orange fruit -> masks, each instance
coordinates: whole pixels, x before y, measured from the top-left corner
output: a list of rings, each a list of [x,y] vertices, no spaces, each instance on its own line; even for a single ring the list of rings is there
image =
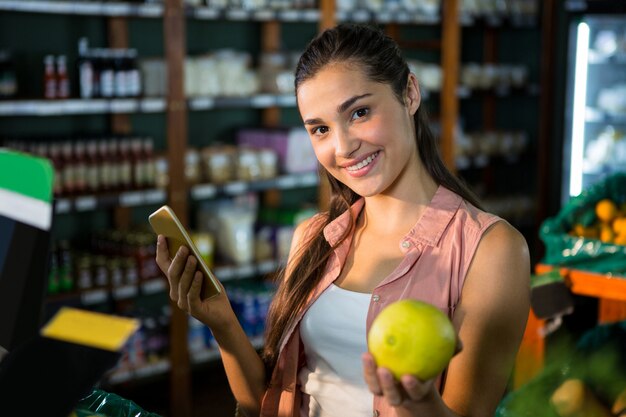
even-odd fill
[[[613,226],[613,231],[617,234],[626,234],[626,217],[618,217],[613,221],[612,228]]]
[[[617,245],[621,245],[626,246],[626,233],[622,233],[615,236],[613,243]]]
[[[613,230],[610,226],[606,225],[602,225],[600,229],[600,233],[599,237],[602,242],[607,243],[612,243],[613,240],[615,236],[615,234]]]
[[[608,199],[604,199],[599,201],[596,205],[595,209],[596,215],[602,222],[608,223],[612,221],[618,214],[618,209],[616,204],[612,200]]]
[[[605,243],[609,243],[613,242],[613,238],[615,238],[615,234],[611,228],[612,227],[607,225],[603,225],[601,226],[600,227],[600,240],[604,242]]]

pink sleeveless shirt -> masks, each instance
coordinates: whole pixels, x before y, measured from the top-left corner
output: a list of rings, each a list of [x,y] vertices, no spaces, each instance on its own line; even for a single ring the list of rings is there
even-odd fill
[[[501,219],[494,215],[479,210],[448,189],[440,186],[418,222],[399,242],[399,248],[404,254],[404,258],[392,273],[383,279],[373,291],[367,317],[366,327],[368,332],[373,320],[385,306],[400,299],[410,298],[427,302],[436,306],[451,318],[460,299],[463,283],[481,237],[491,225]],[[347,257],[352,239],[350,235],[334,251],[327,263],[325,273],[309,299],[307,305],[300,313],[294,326],[287,330],[283,339],[278,360],[262,402],[261,417],[295,417],[299,415],[302,396],[296,375],[305,362],[304,352],[299,333],[299,324],[303,315],[322,292],[338,277]],[[345,212],[324,228],[323,233],[330,246],[335,245],[351,222],[349,213]],[[374,396],[374,416],[391,417],[396,415],[395,411],[381,396]],[[359,199],[351,208],[354,219],[358,216],[364,205],[364,199]],[[443,381],[439,380],[439,388],[443,389]]]

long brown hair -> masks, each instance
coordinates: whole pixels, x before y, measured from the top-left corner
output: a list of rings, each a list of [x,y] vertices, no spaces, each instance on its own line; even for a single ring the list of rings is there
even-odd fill
[[[295,75],[296,92],[301,84],[313,77],[326,66],[333,63],[348,63],[359,69],[372,80],[389,85],[399,101],[403,104],[410,70],[397,44],[378,28],[364,25],[342,24],[323,32],[311,41],[299,59]],[[277,361],[280,344],[285,332],[293,323],[313,290],[321,279],[327,261],[333,250],[322,234],[323,228],[347,210],[360,196],[336,179],[320,165],[320,174],[329,180],[331,192],[329,210],[314,226],[314,230],[307,231],[309,238],[301,246],[300,253],[292,255],[293,264],[289,266],[289,279],[285,279],[285,270],[279,278],[280,284],[268,314],[265,346],[263,355],[269,377]],[[477,199],[471,191],[446,168],[439,154],[436,140],[429,127],[425,111],[421,105],[414,115],[418,151],[422,162],[434,181],[456,193],[475,206],[480,207]],[[350,227],[344,234],[337,245],[351,233]],[[352,228],[356,222],[352,218]]]

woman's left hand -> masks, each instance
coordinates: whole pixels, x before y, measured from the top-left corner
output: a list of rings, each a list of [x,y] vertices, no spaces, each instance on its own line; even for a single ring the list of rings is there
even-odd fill
[[[371,392],[375,395],[381,395],[385,397],[387,401],[391,406],[411,409],[426,400],[434,394],[434,379],[423,381],[411,375],[403,375],[399,381],[395,380],[394,376],[388,369],[381,367],[377,367],[373,356],[369,353],[363,353],[362,358],[365,380]]]

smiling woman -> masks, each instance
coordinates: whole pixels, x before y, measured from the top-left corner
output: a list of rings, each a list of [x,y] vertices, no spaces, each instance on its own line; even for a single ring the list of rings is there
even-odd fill
[[[481,210],[476,198],[443,164],[422,107],[419,85],[396,44],[375,27],[344,24],[324,32],[311,41],[301,57],[296,72],[297,104],[323,173],[331,183],[330,209],[299,225],[293,239],[290,256],[268,316],[265,348],[261,360],[244,335],[224,295],[200,302],[195,260],[184,249],[170,260],[164,239],[159,240],[157,261],[170,280],[172,299],[213,330],[233,393],[244,415],[293,417],[320,416],[492,416],[503,393],[525,325],[529,307],[529,261],[526,243],[519,233],[505,221]],[[387,368],[377,367],[365,341],[373,321],[386,306],[402,298],[429,302],[449,317],[463,346],[442,373],[424,382],[409,374],[396,379]]]

